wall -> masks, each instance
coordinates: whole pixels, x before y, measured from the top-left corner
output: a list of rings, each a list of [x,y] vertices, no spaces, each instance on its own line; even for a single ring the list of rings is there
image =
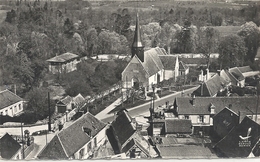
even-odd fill
[[[148,76],[148,75],[138,60],[133,58],[129,63],[122,73],[122,81],[125,82],[132,82],[132,80],[137,81],[141,82],[139,83],[142,84],[144,85],[142,86],[147,86],[148,84],[147,80]],[[124,87],[122,88],[126,88],[126,85],[127,84],[123,84]],[[128,88],[130,88],[129,86]]]
[[[201,115],[188,115],[190,120],[191,120],[193,126],[201,126],[210,125],[210,115],[203,115],[204,117],[204,123],[199,123],[199,116]],[[179,119],[185,119],[185,115],[179,115]]]
[[[0,110],[0,114],[4,115],[8,115],[12,117],[18,114],[23,111],[23,101],[19,101],[21,102],[18,102],[14,104]],[[19,107],[20,104],[20,109]]]
[[[164,70],[164,79],[167,80],[171,78],[175,78],[174,77],[175,72],[171,70]]]

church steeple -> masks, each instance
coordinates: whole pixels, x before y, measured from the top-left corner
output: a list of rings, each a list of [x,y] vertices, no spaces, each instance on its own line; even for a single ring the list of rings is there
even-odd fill
[[[134,38],[131,51],[132,51],[132,57],[134,57],[134,55],[138,55],[137,56],[142,62],[144,62],[144,46],[142,44],[141,40],[141,36],[139,22],[139,17],[137,12],[136,19],[136,25]]]

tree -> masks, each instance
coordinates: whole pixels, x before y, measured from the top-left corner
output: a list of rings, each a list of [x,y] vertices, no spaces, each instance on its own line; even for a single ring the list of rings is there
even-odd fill
[[[45,88],[32,88],[26,95],[26,97],[25,97],[28,102],[28,107],[27,105],[26,111],[30,111],[34,113],[36,119],[43,119],[49,115],[48,112],[48,90]],[[52,112],[54,107],[54,103],[52,100],[51,104]]]
[[[251,21],[246,23],[241,26],[242,29],[238,32],[238,35],[242,37],[244,39],[245,43],[245,45],[247,48],[248,49],[247,52],[245,59],[246,61],[249,60],[252,62],[254,61],[255,56],[256,56],[260,41],[260,31],[257,25]]]
[[[245,46],[245,43],[243,39],[237,35],[231,34],[233,35],[224,36],[220,42],[218,50],[220,55],[219,54],[219,58],[220,68],[227,67],[243,66],[244,62],[244,58],[246,54],[247,50]]]
[[[207,68],[209,68],[210,64],[210,57],[211,53],[216,52],[218,47],[219,41],[219,32],[215,29],[212,27],[205,27],[200,29],[200,34],[199,32],[198,37],[197,44],[198,42],[197,48],[198,52],[203,54],[203,55],[207,61]]]

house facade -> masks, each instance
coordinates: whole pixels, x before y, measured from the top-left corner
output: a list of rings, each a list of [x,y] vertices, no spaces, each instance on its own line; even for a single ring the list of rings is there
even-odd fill
[[[22,113],[23,111],[23,103],[24,103],[23,99],[18,96],[12,92],[8,90],[5,90],[0,92],[0,115],[5,115],[12,116],[10,117],[16,116]]]
[[[194,128],[193,133],[198,134],[196,133],[203,132],[207,133],[209,130],[213,125],[213,117],[217,114],[222,110],[227,107],[233,111],[238,114],[239,114],[240,111],[240,119],[242,117],[241,116],[252,115],[252,112],[255,112],[255,108],[257,107],[257,98],[255,97],[191,97],[193,98],[185,97],[177,97],[174,102],[173,106],[173,110],[171,109],[167,111],[172,111],[175,116],[176,117],[180,119],[190,119]],[[259,113],[260,109],[258,106],[258,111]]]
[[[83,159],[91,158],[97,149],[103,145],[107,139],[106,136],[106,131],[107,127],[106,124],[96,118],[88,112],[75,121],[73,124],[57,133],[54,137],[45,147],[39,154],[38,157],[40,159]]]
[[[46,60],[49,64],[49,72],[51,72],[53,74],[64,73],[68,73],[76,70],[77,69],[77,65],[80,61],[79,57],[78,55],[67,52],[67,53],[62,54],[54,57],[50,59]]]

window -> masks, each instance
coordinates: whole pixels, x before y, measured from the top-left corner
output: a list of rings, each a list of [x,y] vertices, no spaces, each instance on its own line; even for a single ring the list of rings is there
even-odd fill
[[[88,145],[88,151],[91,151],[92,147],[92,141],[90,141]]]
[[[79,152],[79,159],[82,159],[83,158],[85,153],[85,149],[83,147]]]
[[[18,111],[17,110],[17,106],[14,106],[14,112]]]
[[[21,104],[19,104],[19,110],[21,110]]]
[[[8,110],[5,110],[5,114],[8,115]]]
[[[184,116],[185,119],[189,119],[189,116],[187,115]]]
[[[199,117],[199,123],[204,123],[204,117],[205,116],[201,115]]]
[[[97,140],[95,136],[94,141],[94,147],[97,147]]]
[[[3,112],[0,113],[1,115],[2,116],[3,116]]]

